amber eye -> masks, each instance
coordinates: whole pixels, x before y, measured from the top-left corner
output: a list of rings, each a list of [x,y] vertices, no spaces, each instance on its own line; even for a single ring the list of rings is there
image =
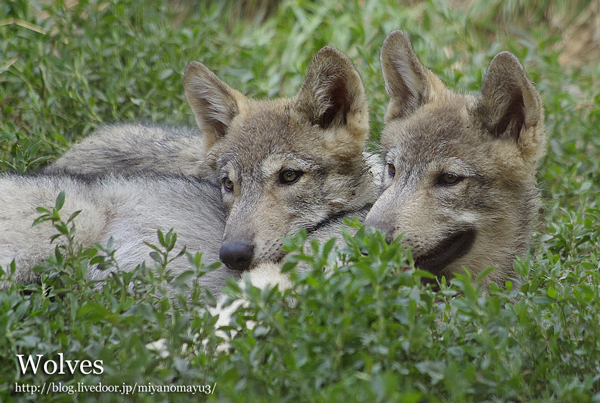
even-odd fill
[[[283,171],[282,171],[279,176],[279,183],[282,184],[287,185],[295,183],[302,176],[303,172],[301,171],[287,169]]]
[[[234,187],[234,183],[233,182],[230,178],[226,177],[222,179],[222,183],[223,187],[226,192],[233,192]]]
[[[445,173],[441,174],[438,178],[437,183],[438,185],[447,186],[452,186],[460,182],[460,181],[464,178],[454,173],[448,172]]]
[[[387,165],[388,173],[391,177],[394,177],[396,172],[395,166],[392,164],[388,163]]]

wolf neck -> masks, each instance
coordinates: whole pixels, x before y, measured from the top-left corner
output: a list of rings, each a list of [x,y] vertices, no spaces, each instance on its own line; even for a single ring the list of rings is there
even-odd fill
[[[332,215],[327,217],[321,221],[312,226],[307,229],[307,234],[309,237],[317,234],[320,230],[325,229],[329,229],[332,225],[337,227],[344,224],[344,218],[351,220],[355,217],[362,223],[372,206],[372,204],[367,204],[356,210],[344,210]]]
[[[359,166],[354,168],[356,171],[346,182],[339,185],[346,188],[337,193],[348,195],[337,200],[333,200],[333,204],[339,206],[337,210],[333,212],[325,218],[307,229],[308,234],[318,233],[323,227],[328,227],[332,224],[342,225],[345,218],[352,219],[356,216],[362,224],[371,208],[376,201],[380,194],[382,165],[378,156],[365,151],[362,156]]]
[[[382,174],[383,166],[378,156],[364,150],[362,157],[364,164],[358,177],[360,180],[356,187],[356,200],[358,205],[358,209],[363,209],[366,205],[370,209],[380,195],[381,194]]]
[[[380,195],[381,185],[381,174],[383,167],[377,156],[365,151],[357,166],[352,167],[354,174],[349,176],[345,184],[341,184],[347,188],[338,193],[347,195],[344,199],[340,200],[340,210],[345,211],[362,211],[366,206],[370,209]]]

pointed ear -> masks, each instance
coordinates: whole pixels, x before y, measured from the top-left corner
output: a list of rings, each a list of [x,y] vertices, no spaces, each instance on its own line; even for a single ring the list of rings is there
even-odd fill
[[[421,63],[413,49],[409,38],[406,32],[397,30],[389,34],[382,47],[381,54],[381,62],[386,91],[391,98],[385,118],[385,122],[398,118],[404,118],[412,114],[420,107],[430,101],[435,91],[445,88],[439,79]]]
[[[220,79],[202,63],[192,61],[187,66],[184,77],[184,88],[186,97],[195,117],[198,126],[204,131],[205,139],[205,149],[209,150],[215,143],[226,135],[229,126],[234,117],[239,113],[240,101],[244,99],[243,95],[230,87]]]
[[[368,139],[369,122],[368,103],[361,78],[351,61],[341,52],[334,48],[327,46],[318,53],[310,66],[302,88],[298,95],[296,105],[297,109],[307,116],[310,123],[318,126],[322,129],[326,129],[345,126],[353,139],[363,147]]]
[[[516,57],[508,52],[501,52],[492,60],[482,86],[481,95],[478,101],[478,107],[480,118],[494,137],[512,139],[518,143],[524,155],[537,160],[543,152],[545,142],[543,108],[540,95],[527,77],[524,70]]]

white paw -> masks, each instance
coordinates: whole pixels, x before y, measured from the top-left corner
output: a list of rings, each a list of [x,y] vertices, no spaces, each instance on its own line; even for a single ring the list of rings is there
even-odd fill
[[[246,290],[249,284],[258,288],[273,287],[278,286],[279,290],[283,291],[292,287],[292,283],[288,274],[282,273],[279,265],[271,263],[267,263],[259,266],[251,271],[244,273],[243,278],[239,280],[238,284],[242,290]],[[210,309],[210,313],[214,316],[218,315],[218,319],[215,325],[215,334],[223,340],[218,346],[216,350],[219,353],[228,351],[230,347],[228,334],[219,328],[226,326],[232,326],[236,327],[240,330],[237,323],[231,323],[232,316],[241,305],[247,306],[249,301],[245,298],[238,298],[225,308],[224,306],[228,299],[228,295],[222,295],[219,300],[216,307]],[[255,327],[256,322],[252,321],[248,321],[243,325],[250,330]],[[208,340],[203,340],[202,345],[206,347]],[[232,330],[230,335],[234,336],[237,332],[236,330]]]

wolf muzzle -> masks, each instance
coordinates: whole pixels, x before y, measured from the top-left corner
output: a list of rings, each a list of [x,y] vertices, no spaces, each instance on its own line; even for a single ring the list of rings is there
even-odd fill
[[[240,241],[223,243],[220,249],[219,258],[229,269],[239,271],[245,271],[249,269],[253,258],[254,246],[248,243]]]
[[[473,228],[468,228],[449,236],[445,239],[441,241],[426,253],[419,256],[414,261],[415,267],[428,271],[435,275],[439,275],[442,270],[449,265],[465,255],[470,251],[476,239],[477,231]]]

